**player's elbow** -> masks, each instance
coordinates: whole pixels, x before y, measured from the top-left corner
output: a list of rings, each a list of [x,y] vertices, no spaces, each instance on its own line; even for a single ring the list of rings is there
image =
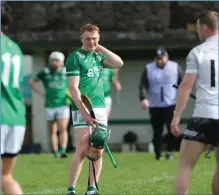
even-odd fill
[[[197,75],[195,74],[185,74],[183,79],[180,85],[180,89],[181,88],[185,90],[192,90],[194,84],[197,77]]]
[[[122,59],[120,58],[119,58],[117,63],[118,67],[118,68],[123,66],[124,63]]]
[[[78,86],[73,85],[69,85],[69,89],[72,94],[76,93],[79,89],[78,90]]]
[[[79,86],[76,86],[72,85],[74,86],[69,86],[69,90],[71,94],[73,101],[75,102],[80,99],[80,91],[78,87]]]

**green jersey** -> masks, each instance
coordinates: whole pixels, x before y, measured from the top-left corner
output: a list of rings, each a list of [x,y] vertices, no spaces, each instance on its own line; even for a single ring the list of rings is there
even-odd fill
[[[35,76],[35,80],[41,80],[43,83],[45,89],[46,99],[45,103],[45,107],[52,108],[58,107],[62,106],[67,105],[67,98],[66,94],[68,89],[68,86],[66,74],[65,67],[60,67],[57,71],[53,71],[50,67],[46,67]]]
[[[106,56],[99,52],[95,52],[89,53],[85,51],[82,49],[78,49],[70,54],[66,61],[66,68],[67,76],[80,76],[79,87],[80,92],[88,96],[91,100],[94,109],[95,108],[105,108],[104,95],[103,82],[101,78],[101,73],[103,66],[103,62],[106,58]],[[77,110],[77,108],[75,104],[73,104],[73,110]]]
[[[19,46],[7,36],[1,33],[1,68],[0,66],[1,72],[1,124],[16,126],[26,126],[26,111],[25,106],[20,88],[22,82],[24,65],[24,58],[21,50]]]
[[[101,74],[103,81],[104,92],[104,96],[106,97],[110,96],[111,90],[111,86],[114,75],[114,71],[113,69],[105,68],[102,70],[102,74]]]

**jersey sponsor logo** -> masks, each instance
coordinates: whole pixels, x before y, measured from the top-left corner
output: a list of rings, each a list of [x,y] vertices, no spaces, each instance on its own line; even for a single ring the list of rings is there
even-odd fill
[[[48,85],[49,87],[50,88],[54,88],[59,89],[65,87],[65,83],[61,81],[51,81],[51,83],[50,81]]]
[[[79,52],[76,52],[77,55],[81,58],[85,58],[85,55]]]

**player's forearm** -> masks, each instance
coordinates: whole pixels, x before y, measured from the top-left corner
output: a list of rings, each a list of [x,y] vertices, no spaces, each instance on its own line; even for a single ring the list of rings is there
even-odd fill
[[[34,86],[32,89],[36,92],[43,97],[45,96],[45,93],[40,90],[37,86]]]
[[[121,68],[119,67],[123,66],[123,62],[121,58],[117,55],[109,50],[102,46],[100,46],[100,52],[101,52],[106,56],[108,61],[109,61],[112,66],[112,68]]]
[[[113,80],[112,83],[114,86],[115,87],[121,83],[117,80]]]
[[[70,87],[69,90],[70,88],[70,92],[73,100],[76,106],[81,113],[82,114],[86,112],[86,110],[82,102],[81,98],[81,94],[79,89],[77,88],[79,87]]]
[[[40,95],[44,97],[45,96],[44,92],[41,91],[38,87],[34,81],[30,80],[29,83],[29,84],[32,89],[33,90]]]
[[[192,88],[188,87],[187,86],[182,84],[182,85],[179,86],[177,98],[177,102],[174,114],[176,116],[181,117],[182,114],[185,108],[189,98],[189,96],[191,92]]]
[[[119,69],[114,69],[114,80],[119,82]]]
[[[113,84],[115,88],[117,84],[118,86],[120,84],[119,79],[119,69],[114,69],[114,79],[112,80],[112,84]]]

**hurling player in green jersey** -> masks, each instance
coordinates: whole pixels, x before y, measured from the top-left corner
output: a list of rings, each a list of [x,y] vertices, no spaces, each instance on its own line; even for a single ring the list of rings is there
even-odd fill
[[[68,98],[67,99],[68,85],[64,63],[64,54],[60,52],[55,51],[50,54],[49,59],[49,66],[40,71],[35,77],[30,79],[29,83],[32,89],[42,96],[45,97],[46,119],[48,122],[48,127],[50,131],[52,143],[52,147],[55,157],[67,158],[66,151],[68,136],[67,128],[70,116],[69,106],[67,102]],[[43,85],[45,89],[45,94],[38,88],[37,83],[38,81],[42,81]],[[58,142],[59,144],[57,133],[59,126],[60,133],[60,140],[61,148],[59,152],[58,148]]]
[[[86,24],[81,29],[81,37],[82,47],[72,52],[68,57],[66,64],[66,71],[68,78],[68,85],[74,102],[72,114],[73,114],[73,125],[75,130],[76,150],[70,164],[70,172],[68,194],[75,195],[75,187],[83,165],[84,160],[89,152],[90,147],[90,143],[89,141],[92,129],[97,125],[105,131],[107,128],[107,115],[104,97],[103,81],[101,78],[101,74],[102,68],[119,68],[124,64],[120,57],[99,44],[100,35],[99,33],[99,29],[96,25]],[[87,95],[91,101],[96,119],[92,118],[88,111],[85,108],[81,98],[81,93]],[[90,170],[90,184],[87,190],[87,195],[93,195],[97,194],[95,184],[92,167],[91,165]],[[104,150],[98,149],[99,151],[100,159],[94,162],[96,173],[96,178],[98,182],[101,171],[102,165],[102,160],[101,156]]]
[[[105,101],[107,112],[107,118],[109,119],[111,113],[112,101],[111,92],[112,84],[118,94],[121,90],[121,85],[119,81],[119,69],[114,69],[104,68],[102,71],[101,75],[103,80],[103,85],[104,91]]]
[[[2,14],[1,17],[2,32],[1,33],[1,64],[0,68],[1,74],[1,100],[0,104],[1,110],[1,147],[2,169],[1,171],[2,175],[2,191],[6,194],[21,194],[23,193],[20,186],[17,182],[13,177],[12,173],[16,163],[16,157],[21,149],[25,135],[26,119],[25,115],[26,115],[25,105],[23,99],[20,88],[22,82],[24,65],[24,58],[21,50],[18,44],[9,38],[6,34],[9,22],[9,18],[6,14]]]

